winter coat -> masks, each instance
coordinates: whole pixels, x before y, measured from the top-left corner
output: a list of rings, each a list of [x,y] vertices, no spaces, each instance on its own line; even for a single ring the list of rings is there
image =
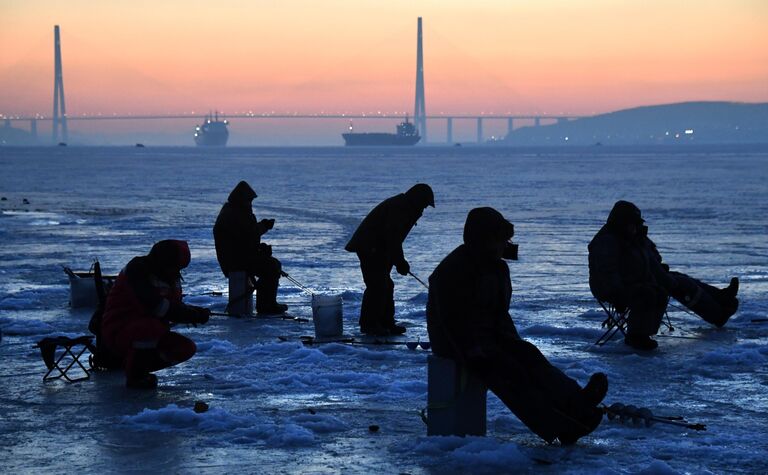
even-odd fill
[[[183,312],[182,293],[180,278],[169,280],[161,279],[154,270],[149,256],[140,256],[132,259],[125,268],[121,271],[108,295],[102,321],[102,334],[108,342],[113,342],[116,336],[129,321],[137,319],[158,319],[166,324],[175,316]]]
[[[630,300],[631,287],[644,284],[654,284],[666,288],[673,287],[672,279],[667,273],[668,267],[664,264],[655,244],[646,235],[639,235],[633,238],[625,237],[610,224],[605,224],[588,245],[589,255],[589,283],[591,291],[597,299],[623,305]]]
[[[521,340],[509,313],[509,308],[512,290],[508,266],[503,260],[479,253],[466,244],[462,244],[449,254],[438,266],[429,278],[429,290],[427,308],[427,327],[433,351],[436,355],[465,361],[481,354],[488,356],[502,351],[508,340]]]
[[[265,224],[258,222],[251,208],[251,202],[257,195],[246,182],[240,182],[229,195],[228,200],[223,206],[218,216],[213,229],[217,259],[224,275],[228,277],[230,271],[246,270],[248,264],[261,250],[261,236],[266,233],[269,229]]]
[[[363,220],[345,247],[346,251],[361,253],[379,253],[384,255],[390,264],[398,264],[404,260],[402,245],[408,234],[422,214],[423,208],[404,193],[389,198],[377,205]]]

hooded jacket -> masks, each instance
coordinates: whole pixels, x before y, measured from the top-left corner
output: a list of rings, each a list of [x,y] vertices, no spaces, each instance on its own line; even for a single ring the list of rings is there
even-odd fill
[[[269,231],[265,225],[258,222],[252,210],[251,202],[257,195],[247,182],[241,180],[230,194],[227,201],[223,206],[218,216],[213,229],[217,259],[224,275],[228,277],[230,271],[245,270],[249,259],[258,253],[262,235]]]
[[[155,244],[148,255],[135,257],[121,271],[107,297],[102,323],[102,335],[110,342],[128,322],[135,319],[157,319],[166,323],[178,316],[183,310],[180,271],[190,263],[189,247],[185,241],[165,240]]]
[[[427,306],[427,327],[433,351],[436,355],[464,361],[480,351],[494,352],[501,349],[508,339],[520,339],[509,312],[512,289],[507,263],[488,249],[488,242],[502,234],[507,234],[512,225],[499,213],[491,208],[476,208],[469,213],[464,228],[464,243],[456,248],[442,261],[431,275]]]
[[[404,260],[402,245],[407,236],[428,205],[434,207],[434,200],[431,188],[424,184],[417,184],[406,192],[389,198],[377,205],[363,220],[345,247],[346,251],[361,253],[382,253],[390,263],[397,264]]]
[[[657,284],[668,289],[673,286],[655,244],[642,232],[633,237],[627,236],[623,230],[626,225],[632,223],[642,228],[644,222],[638,209],[634,204],[624,201],[619,201],[614,206],[606,223],[594,237],[588,246],[589,254],[589,280],[590,290],[597,299],[625,306],[629,300],[632,286],[643,284]]]

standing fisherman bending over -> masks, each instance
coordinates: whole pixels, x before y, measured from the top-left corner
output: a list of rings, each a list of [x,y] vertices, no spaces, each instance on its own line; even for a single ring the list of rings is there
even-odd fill
[[[536,434],[548,442],[558,439],[563,444],[570,444],[593,431],[601,423],[602,411],[596,407],[607,393],[608,381],[604,373],[594,373],[584,388],[551,364],[533,344],[521,339],[509,314],[509,308],[512,290],[508,267],[504,259],[517,259],[517,246],[509,241],[514,233],[514,226],[495,209],[486,207],[471,210],[466,219],[463,236],[464,242],[442,260],[430,277],[429,294],[427,306],[427,327],[434,354],[455,360],[480,378],[519,419]]]
[[[274,227],[274,219],[257,220],[252,210],[252,200],[258,196],[247,182],[241,181],[234,188],[220,211],[213,229],[217,258],[222,271],[227,278],[232,271],[244,271],[249,276],[258,276],[256,307],[257,313],[266,314],[283,314],[289,307],[276,301],[279,282],[282,270],[280,261],[272,256],[272,247],[261,241],[261,237]]]
[[[209,309],[183,304],[180,271],[190,263],[190,253],[186,241],[164,240],[155,244],[148,255],[133,258],[120,273],[108,296],[102,320],[101,333],[108,351],[122,359],[126,375],[126,386],[132,388],[150,389],[157,386],[157,378],[152,372],[186,361],[196,353],[196,344],[191,340],[170,330],[170,322],[180,323],[203,324],[208,321],[210,313]]]
[[[400,275],[409,275],[410,266],[403,254],[402,244],[412,228],[428,206],[434,207],[434,196],[431,188],[425,184],[416,184],[404,193],[388,198],[376,206],[363,220],[346,246],[345,250],[357,253],[366,289],[363,295],[360,319],[361,332],[374,335],[401,334],[406,331],[405,327],[396,324],[394,317],[394,284],[390,276],[393,265]]]

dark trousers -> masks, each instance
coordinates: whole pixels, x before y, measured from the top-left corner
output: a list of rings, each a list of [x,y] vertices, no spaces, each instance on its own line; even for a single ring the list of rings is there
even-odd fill
[[[679,272],[670,272],[669,275],[675,279],[676,285],[671,294],[675,299],[709,323],[719,326],[724,325],[728,319],[736,310],[738,306],[738,300],[734,297],[726,296],[722,290]]]
[[[669,297],[665,290],[661,287],[656,285],[639,285],[631,290],[631,297],[628,305],[629,311],[627,322],[627,333],[633,335],[651,336],[656,334],[660,326],[668,304]]]
[[[593,410],[582,398],[580,385],[574,380],[552,365],[534,345],[524,340],[507,340],[479,358],[470,358],[468,362],[473,372],[479,376],[502,402],[531,430],[549,443],[557,437],[578,430],[580,423],[575,420],[581,417],[589,410]]]
[[[370,329],[378,327],[389,328],[395,324],[394,313],[394,284],[390,276],[393,265],[385,256],[379,253],[366,253],[358,252],[363,279],[366,287],[363,296],[359,324],[362,329]]]
[[[193,341],[177,333],[171,331],[166,323],[160,320],[152,318],[130,320],[114,337],[110,350],[122,358],[127,377],[139,376],[181,363],[191,358],[196,353],[196,346]]]
[[[280,261],[270,255],[259,253],[248,262],[248,273],[259,278],[256,288],[257,299],[256,300],[256,306],[257,312],[268,309],[276,304],[277,294],[282,269]]]

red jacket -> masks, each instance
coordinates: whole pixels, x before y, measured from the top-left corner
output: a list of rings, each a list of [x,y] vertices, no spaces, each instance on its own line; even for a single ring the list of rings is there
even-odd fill
[[[152,271],[149,256],[142,256],[133,258],[120,273],[108,296],[102,322],[102,334],[108,343],[113,342],[115,338],[129,321],[137,319],[158,319],[168,324],[168,315],[172,307],[182,306],[182,288],[178,277],[171,282],[161,279]]]

